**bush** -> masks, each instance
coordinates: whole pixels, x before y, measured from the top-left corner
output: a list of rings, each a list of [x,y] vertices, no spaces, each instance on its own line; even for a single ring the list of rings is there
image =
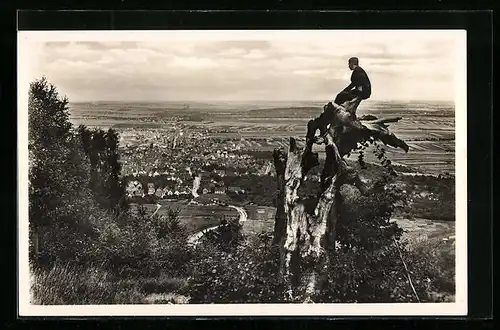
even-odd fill
[[[185,277],[189,275],[191,266],[190,264],[193,254],[192,248],[188,246],[185,240],[161,239],[158,248],[152,255],[148,266],[150,270],[148,273],[158,275],[156,274],[166,273],[170,276],[177,277]]]
[[[407,281],[404,269],[396,247],[394,244],[372,252],[365,249],[360,249],[340,250],[330,258],[329,273],[329,281],[328,285],[323,292],[319,300],[325,302],[354,303],[378,303],[401,302],[408,302],[417,301]]]
[[[186,240],[188,235],[187,236],[186,226],[182,225],[179,218],[180,210],[175,209],[167,209],[167,216],[156,216],[151,219],[156,234],[158,239],[165,238],[173,239],[178,240]]]
[[[382,182],[369,196],[363,196],[344,193],[343,198],[345,203],[340,210],[340,219],[337,225],[337,239],[340,245],[336,252],[330,252],[328,281],[315,300],[319,302],[335,302],[344,303],[363,302],[367,303],[418,302],[417,297],[410,286],[402,258],[409,269],[409,274],[420,302],[432,302],[440,299],[435,293],[454,293],[454,258],[450,250],[434,244],[406,245],[399,240],[403,232],[396,224],[389,221],[392,213],[401,197],[401,191]],[[189,292],[192,303],[220,303],[285,302],[282,279],[279,274],[279,247],[272,245],[269,235],[261,235],[255,239],[247,239],[245,243],[222,249],[217,240],[206,242],[197,253],[193,265],[193,273],[189,283]]]
[[[455,243],[452,241],[445,241],[438,239],[429,239],[409,245],[407,250],[408,266],[411,276],[417,279],[416,287],[418,294],[422,296],[425,301],[443,301],[447,299],[451,299],[455,292]]]
[[[232,251],[223,251],[211,245],[206,244],[198,251],[192,267],[193,273],[186,292],[191,298],[190,303],[276,303],[282,301],[283,284],[279,275],[279,252],[277,246],[271,244],[271,238],[264,235],[241,245]]]
[[[375,183],[371,195],[345,199],[340,211],[340,219],[337,225],[337,238],[341,247],[330,259],[330,283],[320,300],[343,302],[418,302],[417,298],[410,285],[402,258],[409,269],[410,278],[420,301],[437,301],[433,292],[451,292],[454,285],[454,253],[450,254],[444,246],[428,245],[429,241],[412,246],[400,241],[403,231],[395,222],[390,222],[393,211],[406,208],[406,197],[401,188],[387,177]]]
[[[187,265],[191,257],[191,249],[186,243],[187,234],[184,227],[180,225],[177,212],[170,212],[169,217],[157,217],[149,218],[142,214],[135,216],[128,215],[123,222],[111,222],[100,230],[99,237],[94,240],[93,249],[89,252],[93,260],[112,272],[121,276],[130,276],[153,277],[166,272],[171,276],[184,276],[187,272]]]
[[[93,260],[103,263],[104,267],[115,273],[119,273],[124,276],[143,275],[147,275],[150,271],[149,267],[151,252],[157,248],[158,243],[153,232],[148,224],[144,223],[139,230],[138,226],[131,224],[119,225],[115,223],[111,223],[101,232],[96,244],[96,248],[93,252]]]
[[[242,225],[238,222],[229,222],[225,220],[222,220],[220,225],[215,229],[208,232],[201,238],[201,241],[206,244],[214,247],[223,251],[228,252],[232,251],[242,244],[244,240],[244,237],[242,233]]]
[[[45,267],[49,267],[56,263],[72,262],[74,264],[84,264],[90,262],[92,258],[89,252],[92,248],[94,238],[90,235],[85,235],[77,229],[67,226],[58,225],[47,228],[46,227],[38,229],[39,246],[40,252],[36,255],[36,259],[32,259],[38,266]]]
[[[190,303],[276,303],[289,302],[284,297],[284,284],[279,275],[279,248],[259,239],[251,241],[232,252],[224,252],[213,247],[207,247],[199,252],[193,264],[193,273],[185,293],[191,296]],[[316,298],[316,302],[331,303],[383,303],[414,302],[418,301],[408,280],[407,275],[396,245],[393,244],[371,252],[365,249],[347,249],[338,251],[330,256],[328,283]],[[454,289],[453,265],[447,262],[447,258],[435,259],[426,254],[421,254],[421,250],[408,250],[401,246],[404,260],[408,267],[413,285],[421,302],[438,302],[453,299]]]
[[[394,205],[399,199],[398,195],[391,190],[384,190],[382,186],[381,188],[366,196],[360,196],[354,199],[348,200],[344,198],[344,203],[341,203],[339,220],[337,224],[337,239],[342,246],[347,249],[354,247],[363,249],[374,250],[392,244],[393,239],[399,239],[404,231],[395,223],[390,221],[392,213],[394,210]]]

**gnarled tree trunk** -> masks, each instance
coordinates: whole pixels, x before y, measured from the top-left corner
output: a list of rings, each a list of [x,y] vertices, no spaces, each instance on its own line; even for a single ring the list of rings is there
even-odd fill
[[[408,151],[408,145],[388,131],[386,123],[399,121],[401,118],[378,119],[374,116],[356,117],[356,110],[360,100],[356,99],[339,106],[330,102],[324,108],[324,113],[320,116],[327,116],[330,126],[322,136],[316,138],[315,134],[320,124],[324,122],[324,118],[311,120],[308,125],[305,148],[298,148],[295,138],[291,138],[288,152],[278,149],[273,152],[275,170],[277,174],[277,209],[274,232],[274,242],[281,247],[281,273],[287,285],[287,298],[307,302],[314,302],[315,296],[326,282],[328,271],[328,259],[335,248],[335,231],[340,200],[339,189],[342,184],[353,184],[363,193],[367,193],[367,189],[354,171],[348,165],[342,157],[355,148],[358,142],[363,141],[371,137],[389,145]],[[298,190],[309,170],[319,165],[318,154],[311,151],[314,143],[325,144],[326,159],[321,175],[321,190],[316,200],[299,198]]]

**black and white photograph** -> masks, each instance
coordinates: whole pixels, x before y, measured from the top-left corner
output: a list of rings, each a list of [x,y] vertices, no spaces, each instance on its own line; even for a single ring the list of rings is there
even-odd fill
[[[26,316],[166,315],[170,316],[239,315],[465,315],[467,311],[467,244],[466,35],[464,30],[161,30],[150,31],[18,31],[19,313]]]

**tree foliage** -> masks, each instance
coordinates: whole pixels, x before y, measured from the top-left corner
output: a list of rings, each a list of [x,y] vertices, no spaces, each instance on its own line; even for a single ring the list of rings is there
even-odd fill
[[[43,78],[30,83],[28,111],[29,115],[29,144],[28,148],[30,164],[29,171],[29,220],[31,232],[40,232],[41,245],[46,247],[47,259],[62,258],[67,258],[75,251],[75,245],[59,239],[58,235],[83,233],[87,236],[91,235],[92,231],[88,216],[92,213],[99,218],[99,213],[91,210],[95,204],[88,188],[90,180],[90,165],[79,139],[75,135],[69,122],[68,101],[65,97],[61,98],[55,87]],[[58,243],[61,249],[59,254],[53,251]],[[86,239],[79,239],[83,244]]]
[[[90,160],[91,174],[90,186],[96,199],[103,208],[113,210],[118,214],[127,210],[128,207],[125,198],[125,183],[120,177],[121,167],[118,150],[119,144],[119,138],[117,132],[111,128],[106,132],[100,129],[95,129],[91,130],[81,124],[77,130],[79,136],[86,154]]]
[[[426,243],[410,248],[398,240],[403,231],[394,223],[388,222],[395,207],[393,203],[401,198],[401,193],[395,188],[384,190],[383,186],[367,196],[352,198],[351,194],[342,190],[346,204],[340,211],[340,220],[337,224],[337,248],[335,252],[330,250],[329,271],[326,275],[327,280],[322,289],[315,293],[314,298],[318,303],[382,303],[417,302],[417,298],[411,288],[399,252],[399,248],[407,265],[420,302],[431,302],[449,299],[454,293],[454,262],[452,253],[446,253],[442,242],[432,244]],[[191,303],[279,303],[302,302],[296,296],[289,300],[284,294],[286,286],[280,274],[279,246],[272,243],[272,235],[263,233],[257,236],[250,236],[243,242],[229,249],[222,249],[213,244],[206,244],[196,251],[192,260],[192,272],[186,294],[191,296]]]
[[[231,249],[221,249],[213,245],[206,245],[197,251],[193,260],[192,273],[186,294],[190,295],[192,303],[273,303],[282,302],[284,284],[278,275],[279,269],[279,249],[271,242],[272,236],[263,234]]]
[[[124,195],[119,182],[120,166],[118,162],[118,135],[112,129],[105,134],[90,131],[83,127],[74,129],[69,119],[68,99],[59,95],[55,86],[44,77],[30,83],[28,108],[29,192],[29,209],[30,241],[37,237],[39,254],[38,263],[52,263],[59,260],[70,260],[76,262],[85,262],[90,260],[86,253],[94,244],[100,228],[114,217],[110,213],[121,200]],[[35,257],[33,247],[32,243],[31,256]],[[97,185],[102,185],[100,190],[95,189]]]
[[[207,244],[218,249],[226,252],[231,251],[235,249],[242,244],[244,240],[244,236],[242,232],[242,226],[239,222],[235,221],[230,221],[222,220],[219,226],[214,230],[209,231],[202,237],[202,241]]]

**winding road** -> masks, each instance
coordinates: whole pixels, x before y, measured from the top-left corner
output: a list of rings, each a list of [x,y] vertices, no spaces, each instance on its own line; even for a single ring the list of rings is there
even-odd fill
[[[228,205],[228,207],[232,208],[237,210],[240,216],[239,221],[240,223],[244,222],[248,220],[248,216],[244,208],[242,207],[237,206],[233,205]]]

